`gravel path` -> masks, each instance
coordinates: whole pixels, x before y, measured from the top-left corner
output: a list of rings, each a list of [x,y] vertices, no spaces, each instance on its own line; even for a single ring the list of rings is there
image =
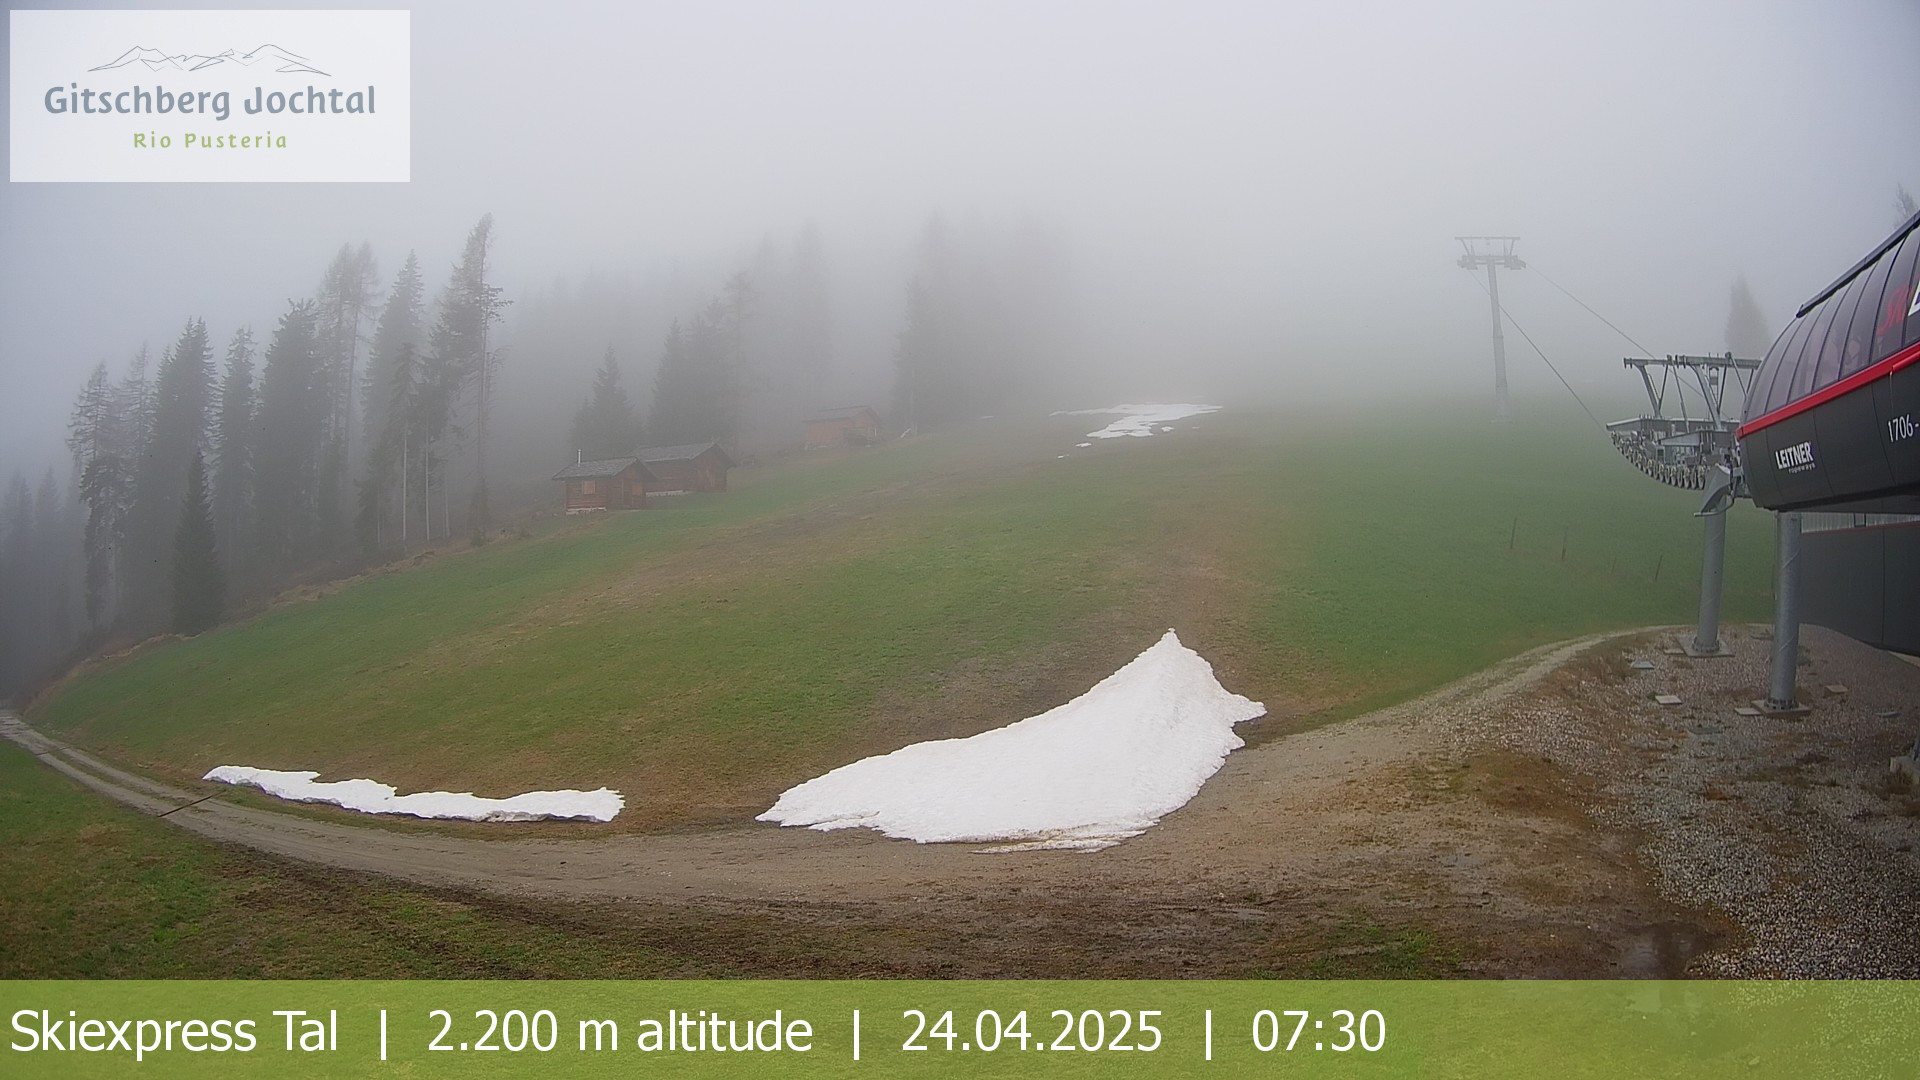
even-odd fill
[[[1682,906],[1718,910],[1738,925],[1743,940],[1695,958],[1688,970],[1699,975],[1752,978],[1912,978],[1920,975],[1920,922],[1910,914],[1920,883],[1920,801],[1889,779],[1889,759],[1909,751],[1920,728],[1920,669],[1822,628],[1803,627],[1798,682],[1806,716],[1741,715],[1766,685],[1770,635],[1766,628],[1742,626],[1725,634],[1732,657],[1696,659],[1676,654],[1682,634],[1658,634],[1608,648],[1604,673],[1568,676],[1560,696],[1537,697],[1480,737],[1543,756],[1600,782],[1590,811],[1601,824],[1627,828],[1642,836],[1641,854],[1660,892]],[[1658,705],[1656,695],[1676,695],[1679,705]]]

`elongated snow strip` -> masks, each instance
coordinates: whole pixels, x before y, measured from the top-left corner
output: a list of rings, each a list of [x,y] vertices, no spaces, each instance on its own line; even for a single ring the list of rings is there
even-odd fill
[[[1264,714],[1264,705],[1223,689],[1209,664],[1169,631],[1157,643],[1078,698],[1039,715],[967,738],[924,742],[844,766],[786,791],[759,820],[826,831],[862,826],[916,842],[996,842],[1002,850],[1029,848],[1100,849],[1137,835],[1189,801],[1232,751],[1245,744],[1232,730],[1236,724]]]
[[[1115,420],[1103,428],[1087,434],[1087,438],[1100,439],[1123,437],[1149,437],[1156,434],[1156,427],[1178,420],[1219,411],[1222,406],[1203,404],[1125,404],[1103,409],[1065,410],[1050,414],[1056,416],[1103,415],[1119,414],[1120,418]]]
[[[215,767],[202,778],[228,784],[255,786],[269,794],[292,801],[329,803],[364,813],[406,815],[424,818],[503,822],[549,819],[583,819],[608,822],[625,807],[621,793],[604,787],[593,791],[566,790],[529,792],[502,799],[479,797],[471,793],[423,792],[401,795],[392,786],[365,779],[317,783],[317,771],[281,771],[231,765]]]

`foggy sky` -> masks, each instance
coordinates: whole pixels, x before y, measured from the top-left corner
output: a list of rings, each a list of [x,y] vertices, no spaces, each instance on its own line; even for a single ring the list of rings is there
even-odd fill
[[[412,248],[436,292],[475,219],[495,214],[497,277],[511,299],[590,273],[717,278],[767,237],[817,225],[832,260],[836,348],[850,368],[883,374],[897,330],[909,247],[927,215],[1045,223],[1070,249],[1082,342],[1072,362],[1115,395],[1250,395],[1269,381],[1295,395],[1486,391],[1486,298],[1454,263],[1456,233],[1518,233],[1521,255],[1658,352],[1721,349],[1730,280],[1744,271],[1777,333],[1798,305],[1892,230],[1895,183],[1920,193],[1920,7],[1906,0],[1547,3],[895,3],[414,4],[411,184],[8,184],[0,201],[0,474],[62,463],[65,413],[90,367],[105,359],[116,377],[143,340],[158,354],[189,317],[204,316],[217,344],[244,322],[263,340],[288,298],[310,295],[339,244],[371,240],[387,281]],[[1618,360],[1631,347],[1524,270],[1503,280],[1506,304],[1582,391],[1631,391]],[[1508,352],[1517,394],[1555,385],[1517,337]],[[625,357],[631,386],[650,381],[655,353]]]

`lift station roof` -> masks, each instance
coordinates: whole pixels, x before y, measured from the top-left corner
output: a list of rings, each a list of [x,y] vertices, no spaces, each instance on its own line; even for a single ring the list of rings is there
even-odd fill
[[[1804,304],[1770,349],[1750,389],[1738,435],[1749,490],[1756,503],[1770,509],[1818,508],[1890,513],[1920,513],[1920,266],[1920,214],[1916,214],[1845,274]]]

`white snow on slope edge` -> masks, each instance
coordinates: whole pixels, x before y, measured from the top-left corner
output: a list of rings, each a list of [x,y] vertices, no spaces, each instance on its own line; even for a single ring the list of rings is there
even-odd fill
[[[1242,741],[1232,730],[1235,724],[1265,714],[1264,705],[1223,689],[1208,663],[1169,631],[1157,643],[1078,698],[1039,715],[968,738],[923,742],[847,765],[786,791],[759,820],[826,831],[862,826],[915,842],[1006,842],[995,851],[1043,848],[1097,850],[1139,834],[1189,801]]]
[[[367,779],[316,783],[318,772],[269,770],[240,766],[219,766],[208,772],[202,779],[237,785],[252,785],[271,795],[292,801],[330,803],[363,813],[408,815],[423,818],[493,821],[528,821],[552,818],[609,821],[625,807],[620,793],[604,787],[587,793],[579,790],[533,791],[503,799],[478,797],[471,793],[427,792],[399,795],[394,787]]]
[[[1127,404],[1101,409],[1067,410],[1053,412],[1052,416],[1103,415],[1120,414],[1120,418],[1101,429],[1088,433],[1087,438],[1148,437],[1155,434],[1155,426],[1190,417],[1220,411],[1222,406],[1202,404]]]

